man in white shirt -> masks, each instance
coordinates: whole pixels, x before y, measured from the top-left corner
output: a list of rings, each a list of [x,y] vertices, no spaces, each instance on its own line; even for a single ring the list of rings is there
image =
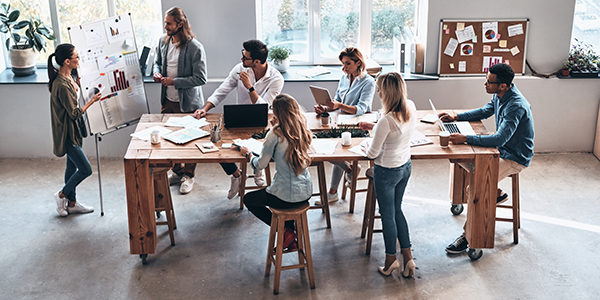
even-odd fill
[[[162,83],[161,98],[161,113],[191,113],[200,108],[204,103],[201,85],[205,84],[207,79],[206,68],[206,55],[202,44],[195,39],[189,23],[183,11],[179,7],[174,7],[165,12],[165,26],[166,34],[160,39],[155,58],[153,81]],[[175,164],[169,177],[170,184],[180,184],[180,192],[187,195],[193,188],[196,164]]]
[[[259,40],[250,40],[243,43],[241,63],[237,64],[231,71],[229,75],[214,93],[209,97],[203,108],[196,111],[193,116],[199,119],[204,117],[208,111],[221,103],[235,88],[237,96],[237,104],[246,104],[267,103],[271,105],[274,99],[282,90],[284,83],[283,76],[274,68],[267,63],[268,51],[267,46]],[[231,185],[227,198],[232,199],[239,191],[241,176],[241,170],[233,163],[220,163],[227,174],[231,176]],[[265,179],[262,171],[258,171],[255,175],[255,183],[259,186],[265,186]]]

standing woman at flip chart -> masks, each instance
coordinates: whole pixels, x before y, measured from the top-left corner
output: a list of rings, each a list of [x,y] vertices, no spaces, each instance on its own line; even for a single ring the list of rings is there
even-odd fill
[[[413,277],[416,266],[412,259],[411,248],[408,226],[401,206],[404,194],[411,172],[410,138],[415,129],[417,122],[415,103],[407,99],[407,91],[405,83],[400,73],[393,72],[379,76],[376,83],[379,95],[382,100],[382,116],[376,125],[372,123],[364,122],[359,123],[359,127],[364,130],[373,130],[373,142],[364,149],[368,157],[374,160],[373,180],[381,217],[386,257],[384,267],[379,267],[379,271],[388,277],[395,268],[400,274],[400,267],[404,266],[403,277]],[[396,259],[396,240],[400,242],[403,264]]]
[[[63,217],[75,213],[90,213],[94,211],[93,207],[86,206],[76,201],[76,187],[86,178],[92,174],[91,166],[82,148],[83,139],[78,124],[78,120],[87,109],[101,97],[101,93],[96,94],[82,108],[78,107],[78,99],[80,94],[80,88],[71,75],[72,70],[79,66],[79,56],[74,46],[70,44],[61,44],[56,48],[55,52],[48,57],[48,73],[49,81],[48,85],[51,96],[51,119],[53,143],[53,151],[56,156],[61,157],[67,155],[66,169],[64,178],[65,184],[61,190],[54,194],[58,214]],[[60,68],[56,69],[53,63],[53,59]]]

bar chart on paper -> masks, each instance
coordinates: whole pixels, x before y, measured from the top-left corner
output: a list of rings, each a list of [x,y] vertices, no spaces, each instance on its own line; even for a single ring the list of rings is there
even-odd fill
[[[125,72],[117,69],[112,72],[112,75],[109,80],[111,84],[110,88],[112,93],[127,89],[129,88],[129,82],[126,77]]]

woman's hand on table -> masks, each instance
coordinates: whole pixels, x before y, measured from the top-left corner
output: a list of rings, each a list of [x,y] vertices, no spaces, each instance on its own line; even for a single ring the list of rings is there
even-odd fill
[[[371,130],[373,129],[375,124],[374,123],[366,122],[359,122],[358,125],[361,130]]]
[[[244,156],[248,158],[252,155],[251,150],[250,152],[249,148],[245,147],[240,147],[240,154],[241,152],[242,156]]]

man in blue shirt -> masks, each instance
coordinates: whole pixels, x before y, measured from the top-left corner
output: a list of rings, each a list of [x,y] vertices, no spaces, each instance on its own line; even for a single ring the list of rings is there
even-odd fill
[[[461,144],[466,143],[470,145],[488,147],[497,147],[500,153],[498,182],[513,174],[519,173],[529,165],[533,156],[534,140],[534,124],[530,106],[528,102],[512,82],[515,73],[508,64],[497,64],[490,67],[484,84],[487,94],[493,94],[491,101],[481,108],[454,115],[443,113],[439,114],[443,122],[464,121],[478,121],[495,115],[496,127],[496,133],[489,135],[473,135],[451,134],[450,141],[454,144]],[[461,253],[467,249],[468,243],[464,233],[453,242],[445,248],[447,252],[453,254]],[[498,188],[497,205],[507,200],[508,195]]]

